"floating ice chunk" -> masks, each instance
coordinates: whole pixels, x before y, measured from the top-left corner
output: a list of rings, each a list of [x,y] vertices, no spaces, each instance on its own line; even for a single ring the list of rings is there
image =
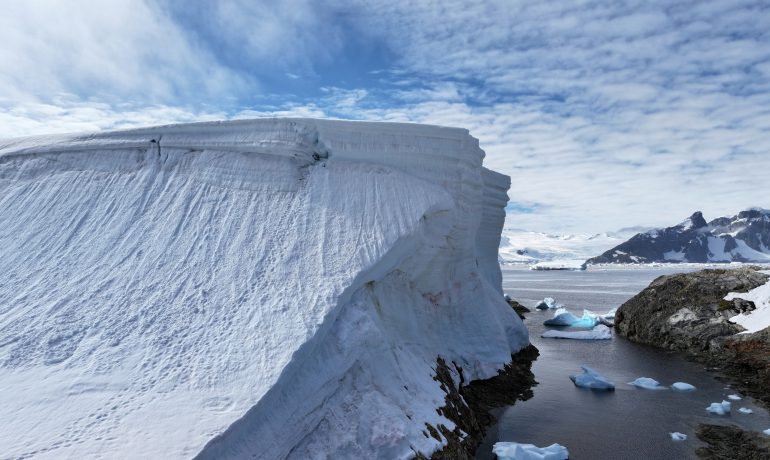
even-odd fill
[[[725,415],[731,413],[731,403],[723,400],[721,403],[713,403],[705,409],[709,412],[716,415]]]
[[[581,366],[583,373],[571,375],[568,377],[574,382],[575,386],[595,390],[603,390],[612,391],[615,389],[615,385],[603,376],[599,374],[587,366]]]
[[[753,410],[748,408],[742,407],[738,409],[739,412],[745,414],[752,414],[753,412]]]
[[[682,382],[675,382],[675,383],[671,385],[672,389],[684,392],[693,391],[697,388],[696,387],[690,384]]]
[[[579,321],[580,319],[570,312],[565,308],[558,308],[554,313],[553,318],[544,321],[544,325],[551,326],[570,326]]]
[[[603,322],[603,317],[599,315],[588,310],[584,310],[582,318],[581,318],[570,326],[577,327],[592,328],[598,324]]]
[[[770,429],[768,429],[766,430],[761,431],[766,435],[770,436]]]
[[[661,386],[659,382],[651,378],[644,377],[640,377],[633,381],[628,383],[640,388],[651,390],[664,390],[668,388]]]
[[[742,399],[739,395],[735,394],[727,395],[728,399],[732,400],[737,401]]]
[[[554,309],[562,307],[562,305],[557,303],[553,298],[547,297],[535,306],[536,309],[546,310],[547,309]]]
[[[687,435],[677,432],[671,432],[670,435],[673,441],[683,441],[687,439]]]
[[[568,460],[569,456],[568,450],[565,447],[555,443],[547,447],[540,448],[531,444],[523,444],[512,442],[496,442],[492,450],[499,460]]]
[[[608,312],[603,315],[604,318],[610,320],[614,320],[615,315],[617,311],[617,308],[613,308]]]
[[[607,340],[612,338],[612,334],[610,328],[604,325],[599,325],[591,330],[583,331],[573,331],[549,330],[540,335],[541,337],[548,338],[568,339],[587,340]]]

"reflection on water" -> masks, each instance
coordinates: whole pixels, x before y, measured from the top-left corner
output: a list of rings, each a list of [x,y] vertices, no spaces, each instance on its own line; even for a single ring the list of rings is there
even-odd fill
[[[712,402],[721,401],[734,392],[697,364],[685,360],[676,354],[651,347],[632,343],[618,336],[609,341],[583,341],[540,338],[544,320],[552,316],[552,311],[528,313],[525,323],[529,328],[532,342],[540,351],[540,357],[532,367],[538,383],[532,399],[500,411],[498,425],[490,429],[487,438],[477,453],[480,459],[492,458],[491,447],[495,441],[516,441],[545,446],[557,442],[569,448],[572,460],[591,459],[694,459],[694,447],[701,445],[694,435],[695,426],[704,422],[732,422],[752,430],[767,429],[770,425],[768,413],[748,399],[733,402],[733,415],[722,417],[709,415],[704,409]],[[544,297],[553,297],[579,316],[584,308],[600,313],[616,307],[648,285],[655,277],[676,272],[670,268],[643,270],[591,270],[584,272],[546,272],[512,269],[503,269],[503,290],[524,305],[531,307]],[[580,372],[580,364],[587,364],[616,383],[616,392],[604,393],[575,388],[567,375]],[[625,383],[642,376],[654,378],[666,386],[680,380],[695,385],[699,389],[692,393],[640,390]],[[689,435],[685,442],[672,442],[668,433],[678,431]],[[752,408],[755,414],[745,415],[737,412],[739,407]]]

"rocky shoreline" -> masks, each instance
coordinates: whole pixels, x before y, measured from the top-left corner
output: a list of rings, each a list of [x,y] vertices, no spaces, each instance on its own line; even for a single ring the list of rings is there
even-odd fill
[[[622,305],[616,313],[615,326],[617,333],[630,340],[680,352],[726,377],[730,384],[770,407],[770,329],[748,334],[738,334],[745,329],[728,321],[730,317],[753,310],[756,306],[751,302],[738,298],[728,302],[724,298],[729,292],[747,292],[766,283],[770,277],[758,271],[755,266],[735,269],[709,269],[696,272],[663,276],[656,279],[645,289]],[[710,445],[697,451],[699,457],[709,459],[739,458],[744,459],[770,458],[770,442],[758,433],[745,432],[734,426],[700,425],[697,436]],[[725,456],[725,452],[740,452],[739,456]],[[741,445],[735,450],[736,443]]]
[[[531,388],[537,384],[531,369],[532,364],[537,358],[540,352],[534,346],[529,345],[512,356],[511,362],[499,371],[498,375],[489,379],[465,382],[461,368],[438,357],[435,379],[446,394],[445,403],[438,411],[457,425],[451,430],[443,425],[435,426],[426,424],[425,436],[430,436],[440,441],[445,438],[448,444],[440,450],[433,453],[429,458],[433,460],[471,460],[475,458],[475,451],[481,443],[488,427],[496,421],[492,413],[494,409],[514,404],[515,402],[530,399],[533,395]],[[428,460],[426,456],[421,453],[416,453],[415,460]],[[452,376],[459,376],[459,384]]]

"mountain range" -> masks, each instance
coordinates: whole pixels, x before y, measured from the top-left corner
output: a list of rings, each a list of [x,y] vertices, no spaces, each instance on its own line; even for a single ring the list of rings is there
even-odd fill
[[[700,211],[694,213],[682,222],[675,226],[638,233],[626,241],[587,261],[589,264],[612,263],[649,263],[653,262],[676,263],[763,262],[770,262],[770,210],[759,208],[750,208],[730,217],[720,217],[707,222]]]

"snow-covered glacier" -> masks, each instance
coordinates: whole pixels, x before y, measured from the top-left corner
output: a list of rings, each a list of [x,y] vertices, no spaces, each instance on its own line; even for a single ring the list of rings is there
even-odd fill
[[[0,458],[243,458],[412,458],[417,452],[428,455],[447,442],[426,434],[426,425],[455,426],[435,409],[444,405],[446,395],[434,377],[438,357],[454,365],[458,381],[492,377],[529,341],[525,327],[503,299],[497,256],[509,178],[483,168],[483,151],[466,130],[422,125],[299,119],[264,119],[166,126],[84,135],[37,137],[0,141],[0,399]]]

